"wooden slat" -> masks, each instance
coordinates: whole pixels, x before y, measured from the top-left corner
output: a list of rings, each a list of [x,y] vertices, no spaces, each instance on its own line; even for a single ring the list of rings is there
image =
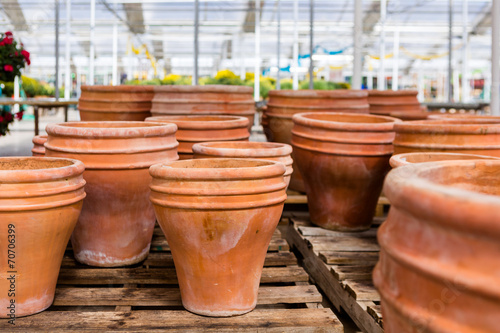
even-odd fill
[[[330,251],[361,252],[367,251],[368,252],[379,251],[379,246],[375,238],[364,238],[342,237],[331,237],[324,239],[312,237],[305,238],[310,242],[313,247],[313,251]]]
[[[328,264],[347,265],[374,265],[377,263],[379,256],[379,252],[350,252],[328,251],[320,251],[319,256],[324,262]]]
[[[59,276],[58,284],[84,284],[91,285],[114,284],[132,283],[145,284],[177,284],[177,279],[175,269],[171,268],[158,269],[154,268],[150,269],[136,268],[111,268],[107,269],[101,268],[97,269],[91,268],[73,269],[65,268],[61,268]],[[300,267],[265,267],[262,272],[261,283],[270,283],[308,281],[308,274]]]
[[[57,288],[54,303],[55,306],[156,306],[182,306],[179,288],[70,288]],[[275,304],[286,303],[284,304],[322,302],[322,296],[314,285],[302,285],[300,286],[291,286],[271,287],[261,286],[259,289],[258,300],[258,304]]]
[[[361,266],[355,265],[357,266],[349,265],[331,265],[331,271],[333,275],[334,275],[336,279],[341,281],[347,279],[359,279],[357,280],[371,279],[374,267],[373,265]]]
[[[349,232],[341,232],[329,230],[317,227],[300,226],[298,229],[300,233],[304,236],[327,237],[344,237],[367,238],[372,238],[376,237],[377,232],[377,228],[372,228],[368,230],[360,232],[355,233]]]
[[[266,332],[330,332],[339,333],[343,332],[343,327],[330,309],[301,309],[267,310],[257,309],[245,315],[226,318],[213,318],[200,316],[184,311],[160,311],[100,312],[82,312],[46,311],[36,315],[16,319],[16,330],[24,332],[39,332],[43,331],[58,332],[79,332],[91,330],[102,332],[120,331],[135,332],[141,331],[148,332],[235,332],[253,331]],[[0,321],[0,330],[7,329],[12,330],[12,326],[5,321]]]
[[[367,311],[383,328],[383,322],[381,306],[379,305],[375,305],[375,304],[367,307]]]
[[[297,265],[297,260],[294,254],[290,252],[267,252],[264,266],[282,266]],[[170,252],[151,252],[148,256],[148,258],[143,262],[143,266],[160,267],[174,267],[174,264],[172,256]],[[67,268],[74,267],[88,268],[89,267],[78,263],[70,253],[68,253],[63,257],[62,266]]]
[[[367,300],[371,301],[376,302],[380,301],[380,296],[375,288],[371,279],[364,280],[343,280],[344,287],[349,294],[355,299],[359,301],[367,301]]]

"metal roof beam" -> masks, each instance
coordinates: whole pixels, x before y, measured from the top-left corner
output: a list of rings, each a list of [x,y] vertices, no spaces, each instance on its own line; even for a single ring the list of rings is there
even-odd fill
[[[142,3],[124,3],[123,6],[126,13],[127,20],[130,24],[129,26],[132,33],[139,34],[145,34],[145,29],[143,12]]]
[[[17,0],[0,0],[0,4],[2,5],[2,8],[8,18],[16,31],[29,31],[29,27],[27,23],[22,10]]]

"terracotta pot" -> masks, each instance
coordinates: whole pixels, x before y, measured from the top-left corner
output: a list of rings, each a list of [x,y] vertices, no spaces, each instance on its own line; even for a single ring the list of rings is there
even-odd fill
[[[277,106],[308,107],[338,108],[342,107],[365,106],[368,104],[368,94],[366,90],[271,90],[269,93],[269,104]]]
[[[389,116],[400,119],[404,121],[424,120],[428,119],[429,115],[428,112],[403,112],[399,111],[401,112],[393,112],[389,113]]]
[[[79,216],[85,196],[84,188],[85,182],[82,176],[84,169],[83,163],[77,160],[36,157],[1,157],[0,162],[0,219],[2,227],[0,231],[2,242],[2,277],[0,281],[0,318],[9,318],[25,316],[40,312],[49,307],[53,302],[56,284],[62,259],[71,234]],[[5,321],[5,327],[9,324]]]
[[[370,104],[370,113],[372,114],[383,115],[388,115],[395,112],[404,113],[421,113],[421,111],[420,104],[406,104],[394,105],[374,104]]]
[[[151,117],[146,119],[146,122],[172,123],[177,125],[178,129],[176,133],[176,137],[179,143],[178,151],[180,160],[193,158],[192,146],[196,143],[215,141],[247,141],[250,135],[248,128],[248,120],[243,117],[214,115],[215,116],[173,116]]]
[[[467,120],[439,120],[413,121],[401,123],[395,125],[396,137],[394,141],[395,154],[411,152],[450,152],[493,156],[500,157],[500,117],[496,120],[485,121],[473,119]]]
[[[244,86],[211,85],[199,86],[179,86],[159,86],[155,87],[155,94],[151,111],[153,116],[182,115],[218,115],[241,116],[247,117],[249,120],[250,129],[254,122],[255,108],[255,103],[253,97],[253,88]]]
[[[456,121],[454,120],[463,121],[467,121],[472,120],[477,123],[477,122],[481,122],[488,123],[492,121],[499,121],[500,117],[496,116],[477,115],[473,114],[452,114],[444,113],[446,114],[436,113],[431,113],[428,118],[430,120],[447,120]]]
[[[391,167],[395,168],[398,167],[410,164],[421,163],[435,162],[439,161],[456,160],[465,160],[488,159],[498,159],[498,158],[487,156],[471,154],[446,153],[434,152],[424,152],[422,153],[409,153],[403,154],[393,155],[390,160]]]
[[[374,284],[380,292],[385,332],[498,332],[497,315],[500,311],[500,261],[500,226],[497,222],[500,210],[500,161],[471,160],[467,161],[452,161],[416,164],[400,167],[390,172],[385,182],[384,191],[391,203],[391,208],[386,222],[379,228],[378,239],[381,249],[380,258],[373,275]],[[408,168],[411,168],[412,177],[408,177]]]
[[[311,106],[281,106],[268,103],[265,113],[269,113],[279,115],[287,115],[291,116],[298,113],[311,112],[330,112],[353,113],[369,113],[369,104],[362,105],[358,105],[341,107],[333,107]]]
[[[195,158],[247,158],[269,160],[280,162],[287,168],[284,177],[287,187],[290,182],[290,178],[293,172],[292,165],[293,161],[291,157],[292,149],[290,145],[278,143],[256,142],[245,142],[230,141],[226,142],[214,142],[198,143],[192,146]]]
[[[417,97],[419,91],[415,90],[400,90],[396,91],[388,90],[368,90],[368,102],[371,106],[371,104],[396,105],[407,104],[419,104]]]
[[[283,178],[285,167],[281,163],[269,161],[241,159],[198,159],[166,163],[152,166],[150,171],[153,178],[151,200],[154,204],[157,218],[171,249],[179,283],[183,306],[188,310],[198,314],[210,316],[233,316],[251,311],[256,305],[258,289],[265,257],[272,235],[279,221],[286,197],[286,185]]]
[[[389,160],[393,151],[392,142],[394,138],[394,124],[401,121],[395,118],[367,115],[340,113],[306,113],[293,116],[292,144],[294,151],[294,158],[304,179],[311,220],[314,224],[327,229],[343,231],[356,231],[368,229],[371,225],[386,173],[390,170]]]
[[[148,170],[151,165],[161,162],[178,159],[176,149],[178,144],[175,138],[176,125],[170,124],[135,122],[70,122],[61,124],[51,124],[47,126],[48,140],[45,145],[47,156],[71,157],[82,161],[86,167],[84,177],[87,182],[86,191],[88,195],[85,201],[80,218],[71,239],[75,257],[79,262],[94,266],[110,267],[130,265],[144,260],[148,255],[155,222],[154,211],[149,199],[150,190],[148,186],[151,179]]]
[[[46,135],[38,135],[33,137],[32,141],[34,145],[33,149],[31,150],[32,152],[32,156],[42,157],[45,156],[45,149],[44,144],[47,140],[48,136]]]
[[[82,121],[142,121],[151,115],[150,111],[154,94],[153,86],[100,86],[82,86],[78,107]]]

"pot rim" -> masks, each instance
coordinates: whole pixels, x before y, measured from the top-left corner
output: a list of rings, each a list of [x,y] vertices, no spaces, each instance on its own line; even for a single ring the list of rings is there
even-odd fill
[[[248,180],[279,177],[285,174],[286,168],[282,163],[273,161],[256,159],[242,159],[220,158],[209,158],[205,159],[196,159],[172,161],[155,164],[150,167],[150,173],[153,178],[183,180],[191,181],[208,180],[217,180],[221,181],[236,180]],[[223,167],[211,167],[211,165],[219,166]]]
[[[16,156],[12,157],[0,157],[0,183],[23,183],[44,182],[71,177],[82,174],[85,169],[83,162],[75,159],[52,157],[39,157]],[[32,161],[36,164],[41,164],[50,165],[50,163],[59,164],[58,166],[26,169],[18,169],[8,170],[2,169],[2,163],[21,161],[25,163],[25,161]]]
[[[371,105],[367,103],[362,105],[346,106],[337,106],[333,107],[323,106],[298,106],[294,105],[292,106],[275,104],[271,103],[268,103],[267,106],[272,108],[289,109],[325,109],[334,110],[339,109],[346,110],[350,109],[355,110],[366,110],[368,112],[370,106]]]
[[[374,96],[380,97],[385,96],[383,97],[408,96],[417,96],[418,94],[418,90],[399,90],[395,91],[389,90],[366,90],[368,91],[368,95],[369,97]]]
[[[150,109],[148,108],[136,110],[129,110],[125,109],[115,108],[111,110],[102,110],[90,109],[79,107],[78,106],[78,110],[79,112],[100,113],[114,113],[112,114],[119,113],[150,113]]]
[[[471,154],[459,153],[437,152],[415,152],[411,153],[405,153],[393,155],[390,160],[391,167],[395,168],[403,166],[412,164],[429,163],[441,161],[469,160],[477,159],[480,160],[489,160],[487,159],[496,160],[500,160],[500,159],[492,156]],[[431,160],[423,162],[414,162],[408,161],[408,158],[419,156],[431,156],[440,157],[438,156],[450,157],[449,159],[435,160]]]
[[[391,117],[367,114],[345,113],[334,113],[318,112],[316,113],[301,113],[293,115],[292,119],[295,125],[299,125],[330,130],[349,131],[360,131],[381,132],[394,131],[394,125],[403,122],[399,119]],[[358,118],[360,121],[364,119],[369,120],[377,120],[380,122],[364,122],[342,121],[315,119],[311,117],[332,117],[342,120],[340,119]]]
[[[252,94],[253,92],[253,87],[241,86],[215,85],[192,86],[190,85],[164,85],[162,86],[154,86],[155,93],[169,92],[192,93],[208,93],[212,92],[217,93],[231,93]]]
[[[236,141],[215,141],[213,142],[207,142],[194,144],[191,150],[196,154],[225,157],[243,158],[272,157],[289,156],[292,152],[292,148],[290,145],[282,143],[266,142]],[[228,145],[233,145],[237,147],[223,147]]]
[[[500,134],[500,116],[498,119],[488,122],[472,119],[451,119],[447,120],[439,119],[434,119],[410,121],[402,122],[394,125],[394,130],[398,133],[423,133],[446,134],[452,133],[455,134]]]
[[[208,104],[208,105],[212,104],[217,105],[233,105],[231,106],[243,105],[254,106],[256,101],[250,100],[244,100],[212,101],[194,100],[184,99],[173,99],[167,98],[163,99],[160,97],[155,97],[152,101],[153,105],[164,104],[177,104],[204,105]]]
[[[399,107],[413,107],[418,106],[419,110],[421,105],[419,102],[413,103],[398,103],[394,104],[384,103],[371,103],[373,102],[369,103],[370,107],[378,107],[382,108],[386,107],[390,107],[394,108]]]
[[[48,137],[48,135],[37,135],[33,137],[32,142],[35,144],[42,145],[47,141]]]
[[[458,160],[411,164],[396,168],[390,171],[385,182],[384,191],[393,206],[402,207],[413,215],[424,219],[436,221],[445,227],[463,232],[484,235],[491,237],[492,233],[500,238],[500,223],[491,223],[498,220],[498,211],[500,207],[500,197],[466,189],[457,188],[451,185],[443,185],[427,179],[425,175],[437,170],[449,168],[468,170],[477,168],[478,165],[486,167],[500,166],[500,160]],[[446,206],[453,206],[454,210],[441,209]],[[480,215],[474,212],[478,210],[482,211]],[[475,223],[470,223],[471,219]]]
[[[211,115],[173,115],[171,116],[154,116],[146,118],[144,122],[153,122],[165,124],[176,124],[179,130],[190,129],[220,129],[243,128],[247,128],[249,125],[249,119],[245,117],[239,116]]]
[[[154,93],[154,86],[150,85],[137,86],[127,85],[107,86],[109,85],[85,85],[81,86],[81,91],[93,92],[116,93],[124,92],[131,93]]]
[[[124,101],[120,100],[100,99],[88,99],[80,97],[78,101],[80,102],[93,103],[97,103],[118,104],[132,104],[130,103],[139,104],[147,104],[151,105],[153,100],[149,99],[145,100],[140,100]]]
[[[68,122],[56,124],[47,124],[46,131],[50,137],[51,135],[60,136],[83,137],[90,138],[125,138],[142,137],[163,136],[173,134],[177,131],[177,126],[174,124],[170,124],[150,122],[130,121],[91,121],[87,122]],[[95,128],[91,126],[96,125]]]
[[[302,98],[337,99],[350,99],[367,98],[368,94],[366,90],[341,89],[335,90],[296,90],[287,89],[283,90],[273,90],[269,91],[269,97],[270,101],[273,96],[279,97],[296,98],[304,99]]]

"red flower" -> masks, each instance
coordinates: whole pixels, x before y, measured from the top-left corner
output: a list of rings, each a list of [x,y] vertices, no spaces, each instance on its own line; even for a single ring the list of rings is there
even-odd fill
[[[30,61],[30,53],[27,51],[23,49],[21,52],[22,56],[23,55],[25,59],[28,64],[29,66],[31,62]]]
[[[9,122],[13,120],[13,118],[12,114],[8,113],[6,113],[5,118],[6,121]]]
[[[8,36],[12,36],[13,35],[11,31],[8,31],[4,33],[6,34],[4,35]]]
[[[0,122],[1,124],[4,120],[4,117],[0,116]]]
[[[1,41],[0,42],[0,46],[4,46],[5,44],[3,40]]]
[[[4,70],[7,72],[12,72],[13,70],[13,66],[11,65],[4,65]]]
[[[14,39],[6,37],[3,41],[4,44],[8,45],[12,44],[13,40]]]
[[[16,50],[15,55],[16,56],[18,56],[18,52]]]
[[[17,113],[16,112],[16,116],[15,114],[17,120],[22,120],[23,116],[23,112],[21,111]]]

